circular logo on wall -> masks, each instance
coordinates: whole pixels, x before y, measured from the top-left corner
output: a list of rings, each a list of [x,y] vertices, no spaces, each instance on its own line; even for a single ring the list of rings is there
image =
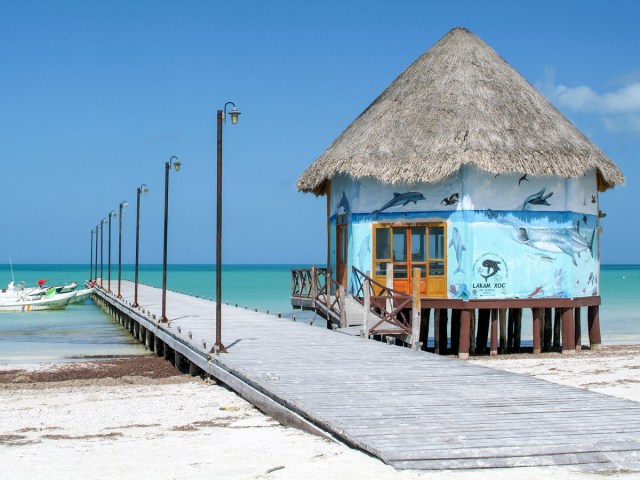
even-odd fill
[[[472,296],[477,297],[498,297],[507,295],[508,283],[508,266],[503,257],[495,253],[490,252],[482,255],[475,260],[473,268],[472,289]]]

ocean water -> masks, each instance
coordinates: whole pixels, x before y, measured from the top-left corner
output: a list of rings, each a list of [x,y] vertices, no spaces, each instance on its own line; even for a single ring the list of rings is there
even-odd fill
[[[83,304],[71,306],[61,311],[25,312],[0,312],[0,363],[33,363],[67,361],[123,355],[147,355],[144,348],[132,340],[128,333],[97,308],[90,299]],[[603,344],[640,343],[640,265],[608,265],[601,268],[601,329]],[[289,301],[291,269],[309,267],[304,265],[225,265],[223,269],[223,302],[290,316],[293,312]],[[168,289],[211,298],[215,297],[215,267],[211,265],[169,265],[167,277]],[[39,279],[47,279],[50,286],[75,281],[81,283],[89,277],[89,267],[81,265],[13,265],[15,281],[25,281],[29,285],[35,285]],[[160,287],[162,280],[162,265],[141,265],[139,277],[140,282]],[[524,343],[531,339],[530,314],[525,310],[522,336]],[[0,285],[4,286],[12,280],[9,265],[0,265]],[[123,265],[122,279],[134,279],[134,265]],[[117,290],[117,266],[111,270],[111,290]],[[583,313],[583,344],[588,340],[585,309]],[[103,268],[104,285],[107,286],[108,270]],[[314,325],[324,325],[320,320]],[[304,315],[296,311],[297,316]]]

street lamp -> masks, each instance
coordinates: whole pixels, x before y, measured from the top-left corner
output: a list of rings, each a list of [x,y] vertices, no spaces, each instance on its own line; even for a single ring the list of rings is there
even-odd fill
[[[93,244],[94,234],[95,230],[93,228],[91,231],[91,244],[90,263],[90,273],[89,282],[91,282],[93,278]]]
[[[164,221],[164,239],[163,262],[163,275],[162,298],[162,313],[160,321],[164,323],[168,322],[166,315],[166,284],[167,262],[167,247],[168,225],[168,209],[169,187],[169,175],[172,165],[177,173],[180,170],[181,164],[176,156],[172,156],[168,162],[165,162],[165,198]],[[174,158],[176,162],[173,162]]]
[[[233,108],[229,113],[233,125],[237,124],[240,113],[233,102],[227,102],[222,110],[217,110],[217,208],[216,231],[216,340],[212,349],[212,353],[226,353],[227,351],[222,342],[221,337],[221,330],[222,276],[221,272],[222,266],[222,128],[223,122],[226,122],[227,108],[230,104]]]
[[[95,234],[96,240],[95,245],[96,243],[95,256],[95,263],[94,261],[95,269],[95,282],[97,285],[98,265],[98,233],[100,225],[101,224],[98,224],[95,229]]]
[[[119,222],[119,240],[118,263],[118,287],[117,298],[121,298],[121,269],[122,237],[122,227],[123,209],[129,205],[126,201],[122,201],[119,205],[119,211],[120,215]]]
[[[140,214],[140,202],[141,192],[145,195],[149,194],[149,189],[146,184],[141,184],[137,189],[137,206],[136,229],[136,246],[135,269],[135,287],[134,300],[133,307],[138,307],[138,282],[139,260],[139,236]]]
[[[101,238],[100,253],[100,268],[101,278],[100,287],[103,288],[103,242],[104,244],[103,237],[103,228],[104,224],[108,221],[106,219],[102,219],[100,223],[100,234]]]
[[[111,292],[110,286],[111,274],[111,222],[112,218],[116,216],[116,213],[113,209],[108,215],[108,291]]]

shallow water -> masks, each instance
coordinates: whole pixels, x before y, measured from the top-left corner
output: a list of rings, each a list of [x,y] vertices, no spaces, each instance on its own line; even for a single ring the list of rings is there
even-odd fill
[[[89,357],[99,358],[116,355],[143,355],[147,351],[130,337],[128,333],[97,308],[90,299],[82,305],[70,306],[61,311],[27,312],[0,312],[0,363],[33,363],[77,360]],[[313,317],[312,313],[293,312],[289,303],[291,268],[304,268],[304,265],[228,265],[223,268],[223,302],[274,313],[282,312],[285,316]],[[640,266],[603,266],[601,272],[601,321],[602,339],[604,344],[640,343]],[[215,296],[215,268],[211,265],[171,265],[169,269],[167,279],[168,288],[209,298]],[[50,285],[61,284],[74,280],[80,283],[90,275],[88,266],[66,265],[14,265],[15,281],[24,281],[34,286],[39,278],[48,279]],[[162,265],[143,265],[140,269],[140,282],[161,287]],[[525,310],[523,317],[523,345],[531,342],[530,310]],[[9,266],[0,266],[0,286],[12,281]],[[133,281],[134,273],[132,265],[124,265],[122,277]],[[111,289],[117,292],[117,270],[114,266],[111,273]],[[586,312],[584,308],[582,342],[587,343]],[[105,288],[107,285],[108,271],[105,265],[103,271]],[[314,325],[323,326],[325,321],[317,317]]]

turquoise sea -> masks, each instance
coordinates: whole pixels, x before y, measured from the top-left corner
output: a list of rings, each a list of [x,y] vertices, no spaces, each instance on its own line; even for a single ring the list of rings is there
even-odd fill
[[[66,310],[35,312],[0,312],[0,363],[36,363],[80,360],[88,357],[101,358],[120,355],[145,355],[145,349],[131,339],[128,333],[97,308],[90,299],[82,305],[69,306]],[[601,268],[601,324],[603,344],[640,343],[640,265],[608,265]],[[289,302],[291,269],[308,267],[304,265],[225,265],[223,269],[223,301],[274,313],[281,312],[286,316],[303,315],[300,311],[293,312]],[[167,277],[168,288],[208,298],[215,296],[215,267],[211,265],[170,265]],[[51,286],[76,280],[79,284],[89,277],[89,265],[13,265],[15,281],[24,281],[29,285],[35,285],[39,279],[46,279]],[[139,277],[141,282],[156,286],[162,286],[162,265],[141,265]],[[0,285],[4,286],[12,280],[9,265],[0,265]],[[122,279],[134,279],[134,265],[123,265]],[[532,336],[525,312],[522,335],[525,343]],[[117,288],[117,266],[111,270],[112,291]],[[587,342],[586,311],[583,315],[583,342]],[[106,265],[103,272],[105,288],[107,283],[108,273]]]

